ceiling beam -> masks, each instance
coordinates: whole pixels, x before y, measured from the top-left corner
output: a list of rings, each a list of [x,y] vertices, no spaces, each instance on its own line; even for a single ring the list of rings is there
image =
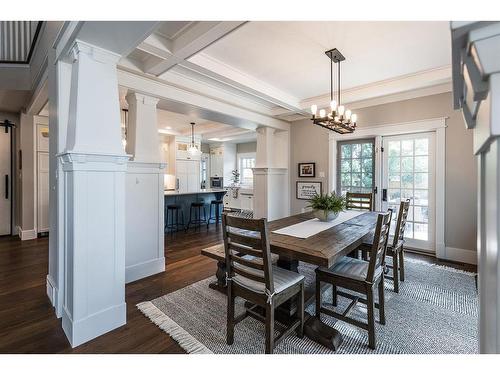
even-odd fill
[[[180,62],[199,52],[221,38],[230,33],[246,22],[238,21],[224,22],[208,21],[195,22],[177,37],[171,41],[158,35],[148,39],[140,44],[140,49],[163,59],[162,61],[152,64],[147,64],[145,72],[146,73],[158,76],[164,73]]]

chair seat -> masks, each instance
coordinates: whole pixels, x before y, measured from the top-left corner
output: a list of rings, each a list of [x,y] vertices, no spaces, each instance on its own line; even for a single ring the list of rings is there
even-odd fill
[[[211,204],[223,204],[223,200],[213,200],[212,199]]]
[[[204,206],[204,202],[192,202],[191,205],[191,207],[202,207]]]
[[[167,204],[167,209],[172,210],[176,210],[181,208],[180,205],[174,204],[169,204],[168,206]]]
[[[304,280],[304,276],[292,271],[287,270],[273,265],[273,277],[275,293],[279,293],[291,287]],[[255,281],[240,275],[235,275],[232,279],[236,284],[261,294],[265,294],[265,284],[260,282]],[[264,277],[264,272],[240,265],[238,267],[243,269],[247,272],[259,276]]]
[[[316,269],[316,273],[323,274],[327,276],[336,276],[363,281],[367,279],[366,278],[368,273],[369,262],[349,257],[343,257],[329,269],[325,267],[320,267]],[[376,278],[383,272],[381,267],[376,270],[374,278]]]

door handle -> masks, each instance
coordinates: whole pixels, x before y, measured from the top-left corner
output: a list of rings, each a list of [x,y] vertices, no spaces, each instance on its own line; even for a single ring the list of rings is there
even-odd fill
[[[373,190],[374,194],[377,194],[378,192],[378,188],[376,185]]]
[[[9,176],[7,175],[5,175],[5,199],[9,199]]]
[[[387,189],[382,189],[382,199],[383,201],[387,201]]]

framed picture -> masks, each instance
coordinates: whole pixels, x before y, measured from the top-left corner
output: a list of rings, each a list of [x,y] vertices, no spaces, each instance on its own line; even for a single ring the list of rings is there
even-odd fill
[[[315,177],[315,163],[313,162],[310,162],[306,163],[298,163],[298,176],[299,178],[308,177]]]
[[[313,182],[297,181],[296,184],[296,198],[299,199],[303,200],[307,200],[311,199],[314,195],[319,194],[321,194],[322,190],[322,183],[320,182]]]

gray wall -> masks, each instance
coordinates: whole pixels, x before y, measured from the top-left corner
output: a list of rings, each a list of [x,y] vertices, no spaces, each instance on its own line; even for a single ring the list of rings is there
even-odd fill
[[[257,145],[256,142],[249,142],[245,143],[241,143],[237,144],[237,148],[236,152],[239,153],[249,153],[256,152]]]
[[[476,164],[472,149],[472,133],[466,130],[461,113],[453,110],[451,92],[360,109],[354,111],[359,115],[358,127],[397,123],[448,116],[446,133],[445,224],[445,246],[469,250],[476,250]],[[291,182],[292,186],[291,203],[292,213],[298,213],[308,202],[295,199],[298,162],[316,162],[316,177],[321,172],[325,172],[325,178],[317,178],[313,180],[323,182],[323,189],[327,190],[328,176],[328,130],[312,125],[311,121],[307,119],[298,121],[292,123],[291,138]]]

